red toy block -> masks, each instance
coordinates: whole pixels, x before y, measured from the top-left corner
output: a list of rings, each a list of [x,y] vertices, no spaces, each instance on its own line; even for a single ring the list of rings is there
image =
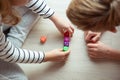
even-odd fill
[[[40,42],[43,43],[45,43],[47,39],[47,37],[45,36],[41,36],[40,38]]]
[[[69,32],[67,30],[64,34],[64,37],[69,37]]]

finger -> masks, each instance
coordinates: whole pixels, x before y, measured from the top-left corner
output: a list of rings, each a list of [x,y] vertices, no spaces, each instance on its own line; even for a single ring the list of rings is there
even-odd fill
[[[98,59],[93,55],[90,55],[89,54],[90,58],[94,59]]]
[[[92,58],[96,58],[96,54],[95,54],[91,52],[90,54],[89,52],[89,56]]]
[[[64,35],[64,29],[58,29],[61,34]]]
[[[92,58],[94,58],[94,56],[92,55],[88,55]]]
[[[73,34],[74,32],[74,27],[70,26],[70,27],[72,31]]]
[[[66,61],[68,59],[65,57],[61,58],[60,58],[56,61],[60,61],[58,62],[62,61]]]
[[[64,35],[65,29],[60,29],[61,34]]]
[[[69,53],[68,55],[65,55],[65,58],[68,58],[69,57]]]
[[[57,49],[62,52],[63,52],[63,49]]]
[[[88,50],[87,48],[88,52],[96,52],[96,49],[94,48],[88,48]]]
[[[72,37],[73,35],[73,30],[72,32],[70,28],[68,31],[69,31],[69,37]]]
[[[65,55],[63,56],[68,56],[70,54],[70,50],[68,50],[64,52],[61,53]]]
[[[69,48],[67,51],[63,51],[63,49],[59,49],[57,50],[61,51],[62,54],[69,54],[71,52]]]
[[[68,59],[69,58],[65,58],[64,61],[67,61]]]
[[[68,29],[70,33],[73,33],[73,30],[70,26]]]
[[[68,28],[70,38],[71,37],[72,37],[74,32],[74,28],[73,30],[70,26],[70,28]]]
[[[91,39],[95,36],[92,34],[87,34],[85,38],[86,41],[89,42],[93,40]]]
[[[101,38],[99,36],[96,36],[91,39],[93,40],[91,41],[96,42]]]
[[[93,52],[88,52],[88,55],[93,55]]]
[[[67,60],[68,58],[69,57],[64,57],[63,60]]]
[[[97,56],[98,55],[94,52],[89,52],[89,55]]]
[[[93,55],[88,55],[91,57],[89,58],[96,59],[104,59],[104,57],[98,57],[97,55],[97,57]]]
[[[87,46],[89,48],[96,48],[97,46],[97,44],[95,43],[88,43]]]
[[[89,56],[92,58],[97,59],[103,59],[104,57],[99,56],[95,53],[93,52],[89,52]]]

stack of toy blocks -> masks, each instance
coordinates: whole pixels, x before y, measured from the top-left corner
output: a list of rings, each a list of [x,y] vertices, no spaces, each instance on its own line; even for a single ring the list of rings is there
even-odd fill
[[[64,33],[64,44],[63,51],[67,51],[69,48],[70,37],[69,36],[69,32],[68,31]]]

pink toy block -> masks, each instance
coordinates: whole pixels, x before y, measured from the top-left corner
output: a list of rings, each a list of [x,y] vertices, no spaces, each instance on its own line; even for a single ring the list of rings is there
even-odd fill
[[[70,38],[68,37],[64,37],[64,42],[69,42],[70,40]]]

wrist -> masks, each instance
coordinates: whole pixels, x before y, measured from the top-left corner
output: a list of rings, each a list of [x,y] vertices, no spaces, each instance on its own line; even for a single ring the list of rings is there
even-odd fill
[[[116,60],[120,60],[120,51],[119,51],[115,49],[112,49],[112,48],[108,50],[107,55],[108,60],[109,59]]]
[[[53,22],[57,21],[56,20],[56,18],[55,13],[50,17],[48,18]]]
[[[110,47],[106,52],[106,58],[109,59],[111,58],[113,51]]]
[[[44,52],[44,57],[43,62],[47,62],[48,61],[47,56],[46,52],[45,54]]]
[[[50,53],[52,52],[46,52],[45,55],[43,62],[47,62],[52,60],[50,59],[54,56],[51,55],[54,55]]]
[[[59,19],[58,18],[56,14],[54,13],[49,19],[56,25],[57,24]]]

